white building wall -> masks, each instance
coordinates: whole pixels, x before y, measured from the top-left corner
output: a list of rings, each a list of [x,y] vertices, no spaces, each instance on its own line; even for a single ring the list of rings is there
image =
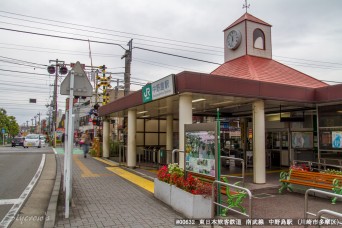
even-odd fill
[[[249,21],[247,21],[247,54],[250,55],[267,58],[272,58],[272,53],[271,34],[271,27],[269,26],[264,25]],[[265,37],[265,50],[254,48],[253,41],[253,33],[256,28],[257,30],[257,28],[261,29],[264,33]]]
[[[246,47],[245,42],[246,44],[245,27],[245,22],[243,22],[239,24],[230,29],[225,31],[224,34],[224,51],[225,59],[224,57],[225,62],[232,60],[245,55],[246,53]],[[227,46],[227,37],[230,31],[232,31],[233,30],[238,30],[241,32],[242,38],[240,45],[237,49],[233,50],[229,49]]]

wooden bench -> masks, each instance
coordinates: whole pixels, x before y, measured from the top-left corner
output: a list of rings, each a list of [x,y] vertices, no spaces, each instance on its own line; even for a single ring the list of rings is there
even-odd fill
[[[294,191],[290,185],[291,184],[301,185],[305,186],[333,191],[334,193],[342,195],[342,175],[336,175],[324,173],[315,172],[292,169],[288,172],[281,172],[280,175],[281,188],[279,189],[279,193],[282,193],[284,189],[286,189],[292,192]],[[335,196],[332,200],[332,204],[335,204],[337,199]]]

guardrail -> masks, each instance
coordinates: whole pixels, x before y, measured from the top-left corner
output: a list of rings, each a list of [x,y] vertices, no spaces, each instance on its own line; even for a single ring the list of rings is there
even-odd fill
[[[243,180],[241,181],[244,185],[245,173],[245,164],[244,159],[240,158],[231,157],[227,156],[221,156],[221,158],[229,159],[230,160],[234,160],[241,161],[242,167],[241,166],[242,170],[241,177],[239,176],[225,175],[221,175],[221,177],[229,177],[236,178],[240,178]]]
[[[225,208],[228,210],[232,211],[245,216],[249,218],[252,218],[252,194],[249,189],[224,182],[223,182],[216,180],[212,182],[212,218],[216,217],[215,216],[215,205]],[[238,189],[244,191],[248,194],[249,199],[247,200],[249,201],[248,206],[248,213],[244,213],[236,210],[229,207],[229,205],[227,206],[215,201],[215,185],[220,185],[228,186],[232,188]],[[216,191],[220,194],[221,194],[220,191]]]
[[[309,192],[313,192],[323,194],[329,196],[340,198],[342,199],[342,195],[337,194],[324,191],[316,189],[310,189],[307,189],[305,193],[305,197],[304,214],[304,221],[306,222],[308,218],[308,215],[311,215],[316,217],[317,218],[325,218],[321,216],[324,214],[329,214],[338,217],[342,218],[342,214],[337,212],[326,209],[323,209],[318,212],[317,215],[313,213],[308,211],[308,198]],[[307,223],[306,225],[305,223],[304,227],[308,227]]]

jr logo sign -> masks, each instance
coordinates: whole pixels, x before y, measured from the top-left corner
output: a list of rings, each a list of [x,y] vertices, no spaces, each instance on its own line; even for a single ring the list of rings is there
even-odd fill
[[[149,102],[152,101],[152,85],[150,84],[147,85],[142,88],[143,103]]]

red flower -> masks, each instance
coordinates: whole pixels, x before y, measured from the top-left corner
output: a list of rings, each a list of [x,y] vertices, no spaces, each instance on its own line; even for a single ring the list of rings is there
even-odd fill
[[[157,176],[159,180],[176,186],[186,191],[196,195],[200,195],[211,196],[212,191],[212,187],[211,183],[205,182],[202,181],[197,178],[192,176],[192,174],[188,174],[186,179],[184,176],[184,173],[180,173],[179,171],[173,173],[169,173],[168,167],[164,166],[159,169]]]

